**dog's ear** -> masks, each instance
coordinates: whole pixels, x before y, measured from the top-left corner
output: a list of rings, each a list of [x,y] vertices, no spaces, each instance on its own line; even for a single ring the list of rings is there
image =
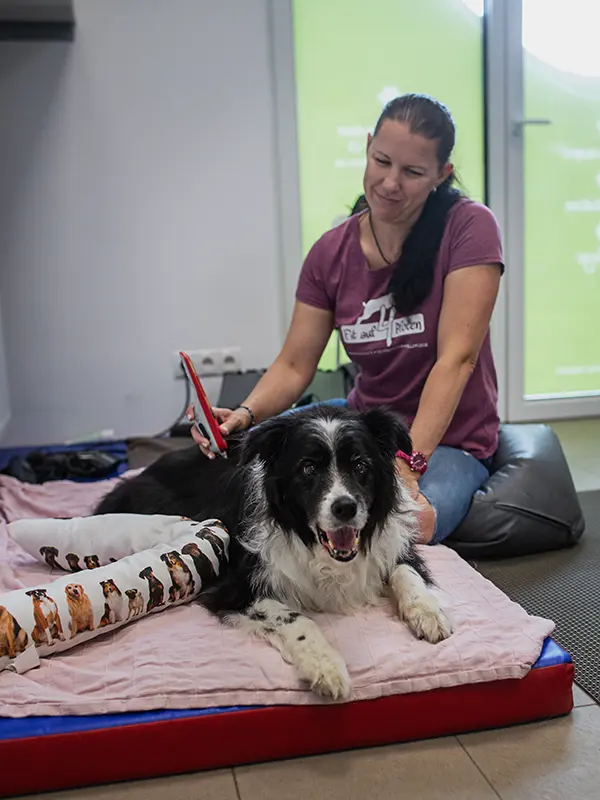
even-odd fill
[[[363,418],[367,427],[373,438],[377,443],[380,450],[392,459],[399,449],[408,454],[412,453],[412,442],[408,428],[400,416],[395,412],[383,407],[377,407],[363,414]]]
[[[241,446],[239,461],[240,465],[247,465],[257,457],[269,465],[281,450],[291,426],[289,414],[270,418],[256,427],[249,430]]]

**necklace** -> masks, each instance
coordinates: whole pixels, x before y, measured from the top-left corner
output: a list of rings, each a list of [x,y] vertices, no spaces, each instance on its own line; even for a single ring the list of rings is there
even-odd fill
[[[372,216],[369,210],[368,216],[370,228],[373,238],[378,250],[381,257],[388,267],[392,264],[392,261],[388,260],[384,254],[381,247],[375,232],[372,220]]]

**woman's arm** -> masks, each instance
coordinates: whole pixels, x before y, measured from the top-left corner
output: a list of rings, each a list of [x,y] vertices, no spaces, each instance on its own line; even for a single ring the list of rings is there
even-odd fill
[[[220,424],[221,433],[226,437],[235,431],[247,429],[252,421],[258,422],[285,410],[298,400],[315,375],[319,361],[333,330],[333,313],[296,301],[290,326],[283,346],[278,356],[243,403],[246,408],[240,407],[232,411],[228,409],[214,409]],[[191,436],[208,458],[215,458],[209,447],[209,441],[192,425]],[[193,410],[189,408],[188,417],[193,418]]]
[[[333,313],[296,301],[289,330],[281,352],[244,402],[252,411],[257,422],[278,414],[287,409],[296,402],[313,379],[321,357],[333,330]]]
[[[487,333],[498,292],[501,274],[500,265],[490,264],[461,268],[453,271],[446,277],[438,330],[438,352],[437,359],[425,383],[417,412],[411,430],[414,450],[424,453],[428,459],[443,437],[453,417],[466,385],[476,364],[480,349]]]

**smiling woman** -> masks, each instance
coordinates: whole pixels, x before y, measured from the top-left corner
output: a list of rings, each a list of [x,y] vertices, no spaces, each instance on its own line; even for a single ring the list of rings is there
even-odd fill
[[[455,171],[451,160],[455,141],[455,124],[449,110],[433,97],[409,93],[388,101],[366,142],[367,157],[363,180],[366,208],[320,237],[307,254],[298,282],[295,309],[283,350],[239,410],[216,409],[223,435],[250,427],[249,408],[257,423],[282,412],[295,403],[312,380],[333,328],[339,330],[349,357],[361,369],[347,404],[361,413],[384,405],[398,412],[410,424],[411,446],[397,452],[397,469],[420,506],[421,542],[440,542],[465,518],[473,493],[489,478],[488,461],[496,450],[498,438],[497,385],[488,329],[504,264],[497,222],[488,208],[462,195],[453,185]],[[331,529],[331,546],[345,551],[351,541],[344,529],[348,523],[341,518]],[[195,429],[191,433],[207,454],[206,443]]]

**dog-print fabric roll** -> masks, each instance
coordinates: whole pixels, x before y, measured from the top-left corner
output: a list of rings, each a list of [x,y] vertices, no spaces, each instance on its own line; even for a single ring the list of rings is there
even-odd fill
[[[218,579],[226,565],[229,549],[229,534],[219,521],[194,522],[178,519],[178,536],[103,566],[62,575],[53,581],[0,595],[0,670],[9,667],[21,673],[39,665],[39,658],[66,650],[100,635],[109,633],[145,615],[190,601]]]
[[[23,519],[8,524],[9,535],[29,554],[56,570],[77,573],[87,569],[94,569],[110,564],[119,559],[153,547],[163,542],[171,540],[186,532],[191,524],[196,530],[219,523],[215,520],[196,522],[177,516],[125,514],[110,514],[68,519]]]

